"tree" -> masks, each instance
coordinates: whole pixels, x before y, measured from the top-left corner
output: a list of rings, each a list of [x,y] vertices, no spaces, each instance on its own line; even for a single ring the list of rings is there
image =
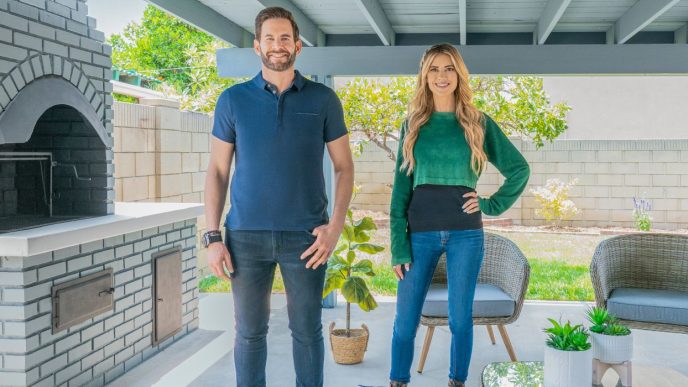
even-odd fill
[[[363,135],[366,140],[372,142],[385,151],[393,161],[396,156],[396,149],[391,149],[387,143],[389,139],[398,140],[396,134],[402,123],[415,86],[415,79],[408,77],[396,77],[387,82],[362,78],[358,78],[336,91],[341,100],[347,126],[354,134],[351,139],[358,140],[357,132]],[[360,149],[362,143],[357,141],[355,145]]]
[[[543,88],[543,78],[528,76],[510,77],[496,76],[498,77],[475,77],[471,79],[471,84],[474,91],[474,103],[478,109],[490,115],[508,135],[514,134],[523,136],[531,139],[538,149],[544,145],[545,141],[551,142],[567,129],[566,113],[572,109],[565,103],[550,105],[550,101]]]
[[[187,51],[189,68],[187,71],[188,81],[184,84],[176,88],[172,87],[162,87],[162,90],[170,94],[176,94],[180,96],[180,102],[182,110],[189,110],[201,112],[212,112],[219,96],[226,88],[234,84],[236,80],[220,78],[217,73],[216,66],[216,59],[215,54],[216,50],[225,47],[220,41],[215,41],[200,49],[194,46],[189,47]]]
[[[167,85],[164,90],[181,96],[182,108],[203,111],[213,111],[218,91],[232,85],[234,81],[218,77],[215,62],[215,50],[229,46],[227,44],[211,36],[152,6],[148,6],[140,23],[129,23],[121,34],[114,34],[108,39],[113,48],[113,63],[120,67],[156,77]]]
[[[564,103],[551,105],[543,87],[542,78],[532,77],[499,77],[472,77],[471,84],[474,94],[474,103],[478,109],[488,114],[497,122],[507,135],[521,135],[531,139],[539,149],[546,141],[552,141],[567,129],[565,117],[570,108]],[[344,108],[347,125],[355,138],[363,136],[366,141],[372,142],[385,151],[390,159],[396,160],[396,150],[390,148],[388,140],[399,140],[396,134],[407,112],[407,108],[415,88],[415,78],[407,77],[395,77],[387,81],[357,78],[337,91]]]

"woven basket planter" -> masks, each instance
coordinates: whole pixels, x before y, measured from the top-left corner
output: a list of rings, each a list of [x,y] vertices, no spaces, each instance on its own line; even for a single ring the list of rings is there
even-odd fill
[[[357,364],[362,362],[368,345],[369,333],[367,326],[363,323],[361,329],[350,329],[350,338],[346,334],[346,329],[335,329],[335,322],[331,322],[329,329],[329,333],[331,346],[335,362],[339,364]]]
[[[593,349],[593,357],[605,363],[612,364],[620,364],[627,361],[630,361],[633,355],[633,337],[632,333],[625,336],[612,336],[591,332],[591,338]]]

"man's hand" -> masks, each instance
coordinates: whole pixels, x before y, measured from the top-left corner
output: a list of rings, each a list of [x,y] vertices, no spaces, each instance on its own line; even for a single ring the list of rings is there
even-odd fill
[[[312,233],[316,238],[315,242],[301,255],[300,259],[303,260],[312,255],[306,264],[306,268],[317,269],[319,266],[327,263],[329,257],[334,250],[336,246],[342,231],[342,228],[338,228],[330,223],[331,224],[322,225],[315,228]]]
[[[232,279],[225,273],[225,269],[231,276],[234,271],[230,254],[224,243],[220,242],[216,242],[209,245],[207,254],[208,260],[208,264],[212,271],[217,277],[230,281]]]
[[[410,269],[410,264],[406,264],[401,265],[403,264],[393,266],[393,269],[398,280],[403,280],[404,278],[404,272],[408,272]],[[403,265],[403,270],[402,268]]]

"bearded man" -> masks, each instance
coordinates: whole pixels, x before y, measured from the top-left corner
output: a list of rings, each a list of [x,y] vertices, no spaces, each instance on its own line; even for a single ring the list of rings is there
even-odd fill
[[[269,7],[256,16],[254,48],[262,61],[261,70],[252,80],[232,86],[222,93],[216,105],[204,199],[207,230],[202,240],[208,249],[208,264],[215,275],[232,282],[236,336],[234,350],[236,385],[242,387],[266,387],[267,336],[272,284],[277,264],[284,280],[297,386],[323,387],[324,348],[321,319],[321,302],[327,261],[341,234],[352,193],[354,169],[341,103],[332,89],[306,79],[293,67],[302,47],[297,26],[291,13],[283,8]],[[336,189],[332,218],[328,216],[323,163],[325,146],[334,165]],[[230,190],[230,209],[225,221],[225,242],[220,232],[220,220],[226,197],[232,160],[236,163]]]

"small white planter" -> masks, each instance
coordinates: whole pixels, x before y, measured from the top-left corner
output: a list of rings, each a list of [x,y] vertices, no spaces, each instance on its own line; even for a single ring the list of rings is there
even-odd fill
[[[620,364],[626,361],[631,361],[633,354],[633,333],[625,336],[613,336],[590,332],[593,349],[593,357],[605,363],[612,364]]]
[[[585,351],[562,351],[545,345],[544,360],[544,387],[578,387],[590,385],[592,378],[592,366],[593,352],[591,348]]]

